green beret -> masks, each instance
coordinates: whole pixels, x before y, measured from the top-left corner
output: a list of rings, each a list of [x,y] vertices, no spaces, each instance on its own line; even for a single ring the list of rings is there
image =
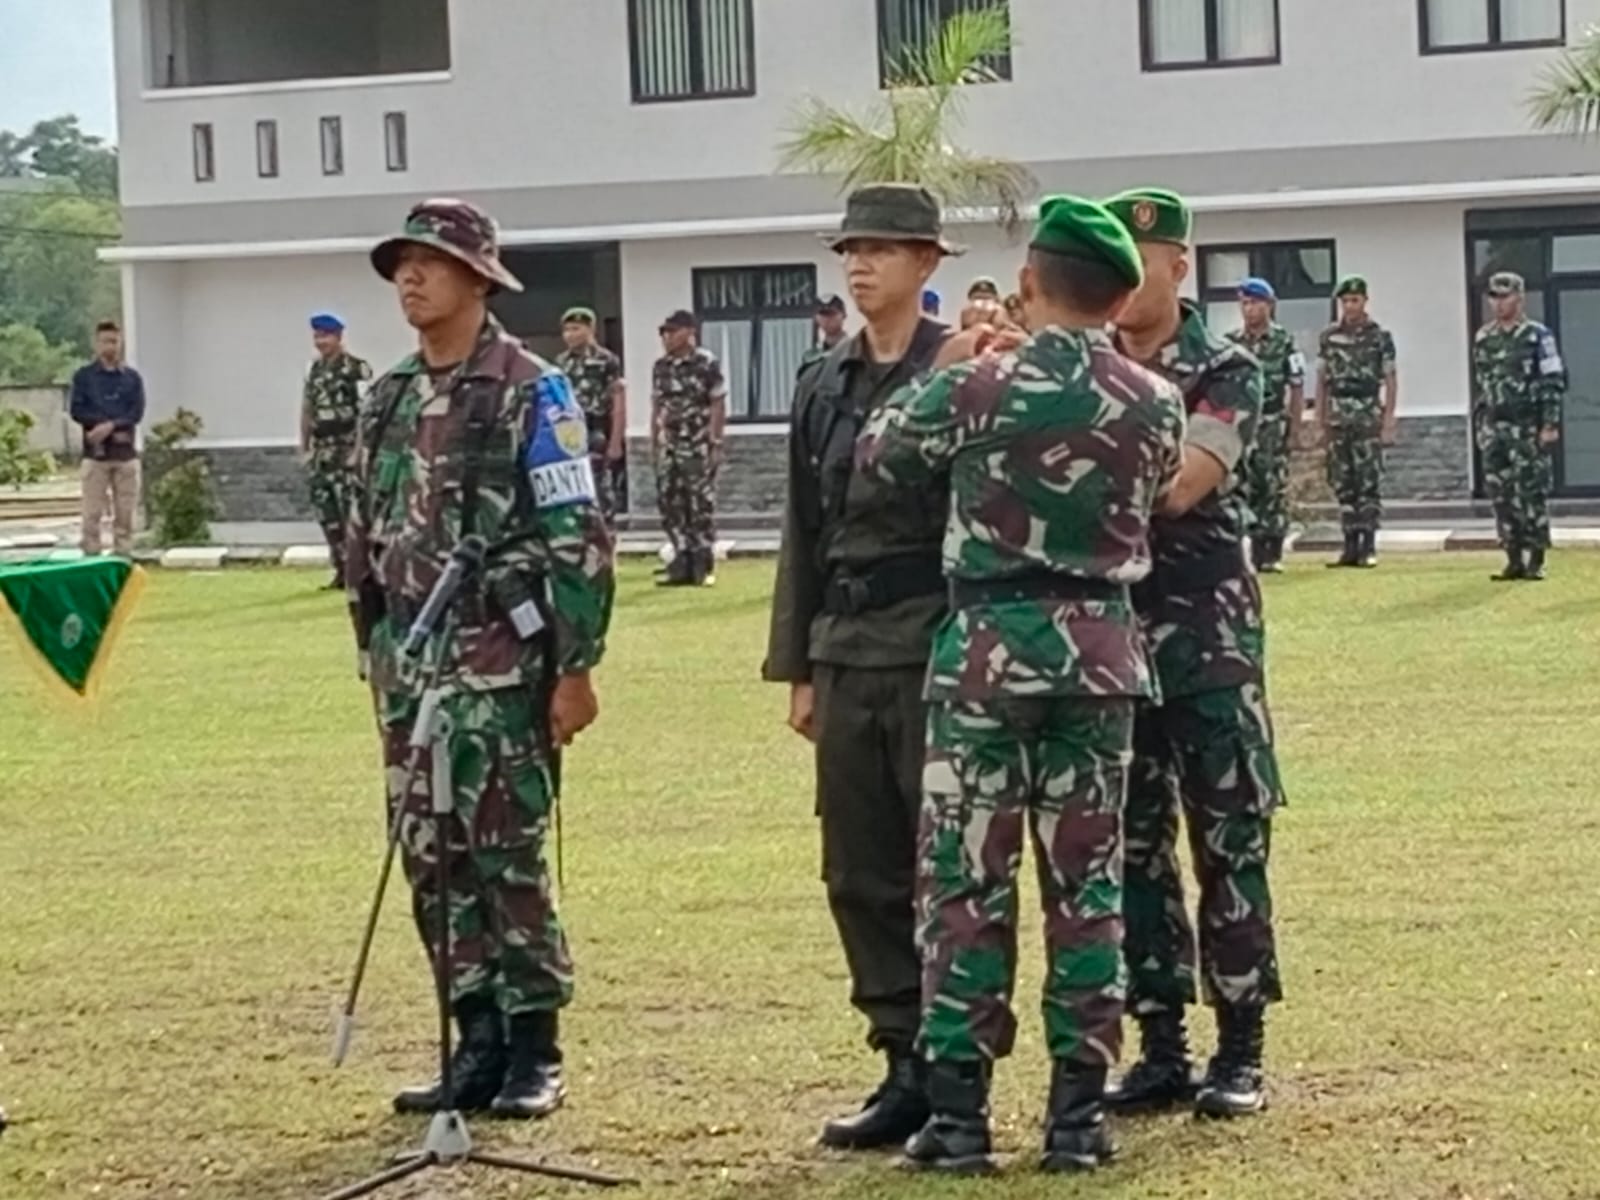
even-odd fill
[[[577,306],[568,309],[562,316],[562,324],[580,323],[592,326],[596,324],[596,313],[589,307]]]
[[[1182,197],[1172,191],[1156,188],[1139,188],[1126,191],[1106,201],[1105,205],[1127,228],[1136,242],[1161,242],[1187,246],[1192,232],[1192,214]]]
[[[1041,203],[1039,220],[1030,242],[1030,248],[1082,260],[1099,262],[1111,267],[1133,291],[1141,286],[1144,276],[1141,256],[1130,232],[1108,207],[1094,201],[1070,195],[1049,196]]]
[[[1364,297],[1369,295],[1368,283],[1364,276],[1352,274],[1342,278],[1337,285],[1335,292],[1336,297],[1342,297],[1348,295],[1356,295]]]

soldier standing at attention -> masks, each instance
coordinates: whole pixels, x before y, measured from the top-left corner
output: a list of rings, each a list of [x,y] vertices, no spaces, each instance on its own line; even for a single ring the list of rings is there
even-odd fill
[[[626,411],[625,388],[621,360],[595,338],[596,315],[592,309],[580,306],[569,309],[562,317],[562,337],[566,348],[555,364],[572,383],[585,416],[590,442],[590,458],[601,509],[609,526],[615,522],[616,506],[613,472],[624,459],[626,434]]]
[[[328,590],[344,588],[344,570],[346,524],[354,494],[356,429],[364,385],[372,380],[371,366],[346,351],[343,339],[345,326],[336,315],[325,313],[312,316],[310,323],[317,355],[306,377],[300,427],[300,450],[310,476],[311,502],[330,550],[334,571]]]
[[[1396,432],[1397,377],[1395,343],[1390,333],[1367,315],[1369,288],[1365,278],[1354,274],[1343,279],[1335,289],[1342,317],[1320,335],[1317,411],[1319,430],[1326,431],[1328,479],[1340,506],[1344,543],[1341,557],[1329,567],[1371,567],[1376,566],[1376,536],[1381,517],[1381,492],[1384,447],[1393,444]]]
[[[788,492],[764,678],[790,685],[789,725],[814,743],[823,879],[851,977],[851,1001],[868,1021],[868,1044],[887,1058],[887,1075],[859,1112],[826,1123],[820,1142],[838,1150],[899,1146],[926,1121],[928,1109],[914,1044],[920,1015],[920,970],[915,941],[914,884],[926,709],[921,695],[932,635],[946,610],[940,555],[947,503],[944,488],[933,482],[899,488],[855,471],[855,444],[863,421],[895,391],[929,367],[948,329],[919,315],[920,293],[944,256],[961,252],[944,239],[939,202],[923,188],[877,184],[849,196],[841,231],[831,239],[866,327],[801,379],[792,412]]]
[[[692,313],[680,310],[670,315],[659,329],[665,353],[654,363],[651,424],[656,453],[662,525],[675,551],[661,586],[703,586],[713,581],[715,537],[714,516],[716,475],[721,456],[726,414],[726,388],[721,365],[711,352],[697,345],[698,324]]]
[[[814,317],[816,340],[813,346],[807,350],[801,361],[799,371],[802,375],[810,366],[827,358],[830,352],[844,340],[847,311],[844,300],[836,294],[826,294],[819,298]]]
[[[1487,291],[1495,318],[1478,330],[1474,340],[1475,427],[1489,495],[1494,505],[1499,539],[1507,557],[1507,566],[1493,578],[1498,581],[1545,579],[1545,556],[1550,543],[1548,504],[1552,481],[1551,448],[1559,441],[1562,405],[1567,389],[1566,371],[1553,332],[1526,316],[1525,280],[1513,272],[1498,272],[1489,279]]]
[[[1146,283],[1119,319],[1118,348],[1180,387],[1188,415],[1182,472],[1161,501],[1153,527],[1154,571],[1134,592],[1158,676],[1160,703],[1143,705],[1136,721],[1126,823],[1126,957],[1130,972],[1128,1004],[1141,1026],[1141,1056],[1109,1098],[1118,1109],[1159,1108],[1193,1099],[1197,1114],[1222,1117],[1257,1113],[1264,1105],[1262,1062],[1265,1006],[1282,999],[1268,880],[1271,817],[1283,800],[1264,685],[1264,632],[1260,589],[1242,551],[1247,513],[1238,485],[1261,408],[1261,370],[1249,353],[1208,331],[1200,309],[1178,296],[1189,267],[1190,212],[1182,199],[1168,191],[1142,188],[1107,202],[1141,247]],[[1219,1045],[1195,1097],[1184,1012],[1195,1000],[1195,937],[1184,903],[1176,846],[1180,807],[1186,824],[1199,898],[1200,973],[1204,999],[1217,1013]]]
[[[520,346],[486,310],[490,294],[522,287],[498,259],[496,226],[486,214],[459,200],[430,200],[411,210],[402,234],[375,247],[372,264],[395,287],[405,319],[417,330],[419,349],[375,384],[360,423],[360,491],[349,531],[348,582],[357,636],[379,715],[391,804],[407,806],[401,844],[419,930],[432,957],[438,905],[446,904],[452,924],[452,1007],[459,1026],[452,1097],[439,1084],[404,1090],[394,1101],[399,1112],[486,1109],[509,1118],[544,1117],[565,1097],[557,1014],[572,998],[572,963],[555,904],[544,846],[554,804],[550,755],[590,726],[598,712],[589,672],[601,660],[613,597],[612,546],[595,499],[583,413],[566,378]],[[407,633],[457,546],[471,534],[490,546],[485,567],[466,582],[455,606],[459,621],[453,642],[429,648],[442,657],[455,807],[444,851],[434,843],[431,790],[434,773],[425,758],[408,796],[397,795],[424,681],[435,658],[414,665],[400,653]],[[447,853],[451,883],[446,896],[437,895],[433,863]]]
[[[1296,346],[1293,335],[1274,319],[1276,295],[1269,281],[1249,277],[1240,284],[1239,294],[1243,326],[1227,336],[1255,356],[1263,371],[1263,409],[1257,437],[1248,461],[1246,498],[1255,521],[1250,532],[1253,562],[1259,572],[1280,573],[1289,518],[1287,500],[1291,452],[1298,441],[1304,405],[1304,358]]]
[[[1153,679],[1128,587],[1150,571],[1149,521],[1158,495],[1180,469],[1184,411],[1177,389],[1118,354],[1105,330],[1143,279],[1138,249],[1115,217],[1101,205],[1071,196],[1045,199],[1020,283],[1034,337],[1014,351],[965,362],[993,332],[977,328],[947,342],[933,378],[898,395],[870,417],[858,451],[862,470],[898,487],[934,484],[951,489],[951,516],[943,551],[953,610],[936,635],[928,677],[929,727],[918,855],[919,936],[924,966],[921,1048],[927,1060],[932,1119],[906,1146],[908,1165],[939,1171],[981,1171],[991,1167],[987,1095],[993,1063],[1013,1050],[1017,883],[1026,826],[1037,854],[1047,950],[1042,1014],[1053,1068],[1041,1163],[1046,1171],[1093,1170],[1114,1153],[1102,1105],[1108,1068],[1119,1056],[1126,976],[1121,954],[1122,818],[1137,699],[1153,696]]]

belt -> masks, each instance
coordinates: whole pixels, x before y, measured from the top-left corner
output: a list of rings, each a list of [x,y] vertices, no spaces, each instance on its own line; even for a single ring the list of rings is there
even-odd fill
[[[941,559],[931,554],[911,554],[885,559],[860,572],[836,569],[823,588],[822,611],[829,615],[856,615],[889,607],[909,599],[940,594],[945,589]]]
[[[314,423],[312,427],[312,435],[318,437],[334,437],[353,433],[356,429],[356,423],[352,421],[327,421]]]
[[[1136,605],[1143,609],[1154,608],[1167,597],[1199,595],[1212,592],[1221,584],[1231,579],[1243,577],[1248,569],[1241,549],[1235,545],[1211,551],[1206,555],[1154,570],[1144,581],[1133,586],[1132,593]]]
[[[1334,399],[1377,399],[1380,393],[1377,389],[1357,391],[1343,391],[1335,389],[1331,394]]]
[[[1039,570],[1001,578],[979,579],[951,578],[949,587],[951,609],[965,609],[989,604],[1036,601],[1112,600],[1128,596],[1127,586],[1103,579],[1079,577],[1053,571]]]

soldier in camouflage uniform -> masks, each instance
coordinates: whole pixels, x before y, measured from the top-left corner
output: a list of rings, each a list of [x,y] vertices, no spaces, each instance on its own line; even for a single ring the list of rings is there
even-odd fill
[[[820,297],[815,312],[814,321],[816,332],[816,342],[803,355],[798,373],[803,375],[809,367],[826,359],[835,347],[845,340],[845,331],[847,312],[844,300],[836,294],[828,294]]]
[[[354,494],[354,450],[362,387],[372,379],[371,366],[346,351],[343,339],[345,325],[336,315],[321,312],[310,320],[317,357],[309,368],[304,387],[300,429],[300,450],[309,472],[312,505],[327,542],[335,571],[329,589],[344,587],[345,524]]]
[[[1488,491],[1495,508],[1498,535],[1508,562],[1495,581],[1544,580],[1546,551],[1550,544],[1548,505],[1552,479],[1551,448],[1559,441],[1562,405],[1567,386],[1566,373],[1554,334],[1543,324],[1530,320],[1525,313],[1525,280],[1513,272],[1500,272],[1490,277],[1487,290],[1496,318],[1478,330],[1474,340],[1475,426]]]
[[[1367,315],[1368,283],[1361,275],[1343,278],[1336,290],[1342,318],[1319,335],[1318,430],[1326,431],[1328,479],[1340,506],[1345,547],[1333,567],[1371,567],[1376,565],[1376,539],[1380,518],[1384,447],[1393,443],[1396,430],[1397,381],[1395,344],[1391,334]]]
[[[863,470],[904,486],[926,477],[949,481],[951,513],[944,552],[953,612],[935,637],[927,690],[931,704],[919,849],[917,898],[924,971],[921,1047],[928,1060],[932,1118],[906,1146],[909,1165],[953,1172],[989,1168],[987,1093],[992,1064],[1013,1049],[1017,884],[1026,827],[1038,856],[1047,949],[1043,1012],[1053,1071],[1041,1166],[1056,1171],[1093,1169],[1113,1153],[1102,1107],[1107,1071],[1119,1054],[1126,975],[1121,958],[1122,813],[1137,698],[1153,695],[1152,676],[1128,587],[1150,571],[1149,519],[1158,494],[1179,469],[1184,415],[1177,389],[1117,354],[1104,328],[1143,278],[1138,250],[1114,216],[1099,204],[1067,196],[1045,200],[1021,283],[1035,338],[1011,350],[951,365],[870,415],[857,453]],[[979,327],[946,345],[941,366],[975,352],[994,331]]]
[[[595,339],[596,313],[587,307],[573,307],[562,316],[562,335],[566,350],[556,359],[556,366],[570,379],[583,409],[589,433],[591,468],[595,477],[601,509],[608,525],[615,523],[616,501],[613,473],[624,459],[626,432],[625,389],[621,360]]]
[[[1268,876],[1271,817],[1283,801],[1264,687],[1264,632],[1259,584],[1243,554],[1247,510],[1241,495],[1241,476],[1261,409],[1261,369],[1245,350],[1209,332],[1199,309],[1178,296],[1187,271],[1191,216],[1180,196],[1142,188],[1108,202],[1139,243],[1145,261],[1146,285],[1119,319],[1118,347],[1180,387],[1188,414],[1183,470],[1162,501],[1153,526],[1154,571],[1133,592],[1153,653],[1161,702],[1142,707],[1136,722],[1127,814],[1126,955],[1130,971],[1129,1004],[1141,1027],[1141,1056],[1111,1097],[1121,1110],[1161,1107],[1193,1098],[1200,1115],[1231,1116],[1257,1112],[1264,1104],[1261,1068],[1265,1006],[1282,999]],[[1220,1043],[1195,1096],[1183,1010],[1195,1001],[1195,937],[1184,903],[1177,849],[1179,809],[1184,817],[1199,897],[1200,975],[1204,1000],[1216,1010]]]
[[[1272,318],[1277,297],[1269,281],[1249,277],[1241,283],[1239,293],[1243,326],[1227,336],[1252,354],[1261,365],[1263,376],[1263,410],[1257,438],[1248,458],[1246,498],[1254,519],[1250,532],[1252,553],[1258,572],[1280,573],[1289,518],[1287,499],[1291,451],[1297,443],[1304,404],[1304,360],[1291,333]]]
[[[659,329],[665,353],[653,364],[652,425],[656,454],[662,525],[675,553],[662,584],[666,586],[702,586],[710,583],[714,566],[714,518],[716,477],[721,455],[726,409],[726,388],[721,365],[710,351],[695,344],[698,324],[692,313],[681,310],[670,315]]]
[[[572,996],[572,963],[555,903],[544,845],[554,806],[551,755],[592,723],[598,711],[589,676],[602,654],[612,600],[612,546],[595,499],[584,417],[568,380],[509,337],[486,309],[489,294],[522,287],[498,260],[496,228],[489,216],[461,201],[433,199],[412,209],[402,234],[375,247],[373,266],[395,286],[406,318],[419,334],[419,349],[375,384],[362,415],[358,456],[361,489],[349,530],[348,582],[358,641],[379,716],[391,806],[405,806],[401,845],[419,931],[438,967],[434,914],[445,904],[451,927],[451,999],[460,1032],[451,1097],[436,1083],[399,1094],[397,1110],[484,1109],[512,1118],[543,1117],[565,1098],[556,1016]],[[409,795],[398,795],[424,681],[442,655],[454,806],[445,847],[434,844],[429,754],[425,754]],[[470,533],[490,546],[486,566],[466,583],[456,605],[460,625],[448,646],[435,637],[419,664],[406,659],[399,648],[456,547]],[[434,863],[445,853],[451,882],[443,897],[435,889]]]

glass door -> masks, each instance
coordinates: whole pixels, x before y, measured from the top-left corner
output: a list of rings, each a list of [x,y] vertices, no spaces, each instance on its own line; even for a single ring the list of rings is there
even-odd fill
[[[1563,412],[1562,440],[1556,457],[1558,486],[1566,493],[1600,494],[1600,279],[1563,280],[1554,287],[1554,326],[1569,375],[1569,389]]]

